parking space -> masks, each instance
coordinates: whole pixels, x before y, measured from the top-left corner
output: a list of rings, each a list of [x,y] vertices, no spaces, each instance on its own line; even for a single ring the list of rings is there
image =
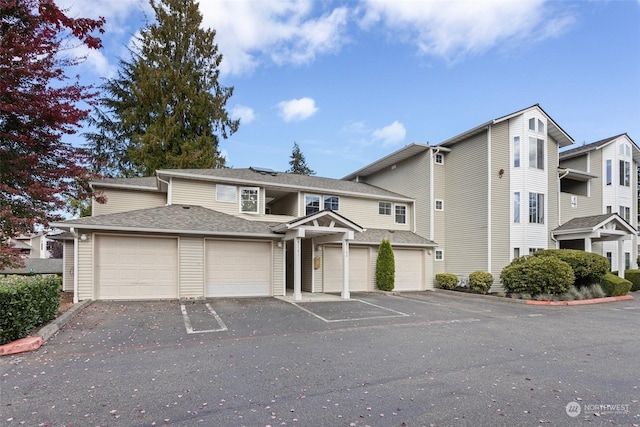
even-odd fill
[[[293,305],[321,320],[327,323],[340,322],[346,322],[358,320],[380,319],[398,317],[407,317],[408,314],[392,309],[370,302],[358,299],[352,299],[347,301],[329,302],[319,302],[293,303]]]

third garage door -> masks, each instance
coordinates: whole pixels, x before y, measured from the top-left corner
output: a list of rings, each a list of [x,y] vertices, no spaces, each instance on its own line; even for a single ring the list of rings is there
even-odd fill
[[[271,251],[271,242],[239,241],[207,240],[206,245],[206,297],[254,296],[268,296],[272,295],[271,286],[272,256]]]
[[[370,263],[369,262],[369,248],[364,248],[350,247],[349,254],[350,273],[349,276],[349,292],[368,291]],[[324,247],[324,256],[323,279],[324,283],[323,292],[342,292],[342,287],[343,266],[342,257],[342,249],[339,247]]]
[[[394,290],[399,291],[415,291],[424,289],[423,283],[424,271],[424,251],[420,250],[400,249],[394,249],[395,265],[395,285]]]

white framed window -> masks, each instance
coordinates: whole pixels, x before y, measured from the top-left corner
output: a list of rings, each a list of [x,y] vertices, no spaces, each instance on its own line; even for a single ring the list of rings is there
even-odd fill
[[[436,261],[440,261],[444,260],[444,254],[443,250],[436,250],[435,253],[435,259]]]
[[[606,252],[606,257],[609,263],[611,269],[612,265],[612,252]]]
[[[392,213],[392,203],[390,202],[379,202],[379,214],[382,215],[389,215],[389,217]]]
[[[443,200],[436,199],[435,202],[435,210],[442,211],[443,211]]]
[[[625,252],[624,256],[625,258],[625,270],[626,270],[630,269],[631,265],[631,255],[629,252]]]
[[[407,218],[407,212],[406,214],[407,209],[406,205],[402,205],[398,204],[396,205],[395,206],[395,223],[398,224],[406,224]]]
[[[529,167],[535,168],[539,169],[544,170],[544,140],[539,138],[529,137]]]
[[[339,197],[335,196],[323,196],[324,202],[324,209],[328,209],[334,211],[338,211],[339,209]]]
[[[571,195],[571,208],[576,208],[578,203],[577,200],[577,196],[575,195]]]
[[[443,154],[439,153],[436,153],[435,156],[435,164],[440,164],[441,166],[444,162],[444,158]]]
[[[620,170],[619,171],[619,179],[620,185],[629,187],[630,185],[630,162],[622,160],[620,160],[619,163]]]
[[[520,137],[516,135],[513,139],[513,148],[514,158],[513,165],[516,169],[520,167],[520,157],[521,159],[520,150]]]
[[[519,223],[521,222],[520,215],[520,210],[521,212],[520,205],[520,192],[514,192],[513,211],[513,222],[515,223]]]
[[[608,205],[607,207],[606,205],[606,214],[611,214],[612,212],[612,206]]]
[[[237,196],[237,187],[228,185],[216,184],[216,201],[221,202],[228,202],[235,203]]]
[[[521,248],[517,247],[513,249],[513,258],[515,259],[520,257],[520,249]]]
[[[530,255],[538,251],[544,250],[544,248],[529,248],[529,253]]]
[[[625,155],[626,157],[630,157],[631,155],[631,149],[629,145],[626,144],[624,145],[625,149]]]
[[[240,211],[244,213],[259,213],[259,188],[255,187],[245,187],[240,189]]]
[[[537,124],[538,122],[538,127],[537,131],[540,133],[544,133],[545,131],[545,125],[543,121],[539,119],[538,118]]]
[[[612,161],[611,159],[607,159],[606,162],[606,185],[611,185],[612,183]]]
[[[619,206],[619,212],[620,216],[628,222],[630,222],[630,207],[623,206]]]
[[[318,195],[306,195],[305,198],[305,215],[309,215],[320,211],[320,196]]]
[[[533,223],[544,224],[544,194],[531,192],[529,195],[529,223]]]
[[[528,121],[528,129],[532,131],[535,131],[536,118],[530,118]]]

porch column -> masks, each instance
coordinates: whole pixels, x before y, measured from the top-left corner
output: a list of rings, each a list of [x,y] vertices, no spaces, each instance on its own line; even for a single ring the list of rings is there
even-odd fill
[[[624,240],[620,239],[617,240],[618,264],[618,276],[623,278],[624,276],[625,265],[624,254]]]
[[[584,251],[590,253],[592,252],[592,242],[590,237],[586,237],[584,240]]]
[[[294,301],[302,301],[301,286],[301,237],[296,236],[293,240],[294,264]]]
[[[344,299],[350,299],[349,282],[349,242],[347,239],[343,239],[342,242],[343,267],[343,285],[341,297]]]

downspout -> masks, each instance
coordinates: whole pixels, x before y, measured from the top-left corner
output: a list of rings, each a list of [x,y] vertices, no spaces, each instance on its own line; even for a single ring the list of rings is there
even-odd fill
[[[435,198],[434,193],[434,178],[435,156],[439,153],[440,149],[438,146],[434,149],[430,150],[430,165],[429,172],[430,170],[429,183],[429,193],[430,225],[429,236],[430,240],[435,241],[435,215],[434,202]]]
[[[557,204],[558,216],[558,225],[559,227],[562,223],[561,218],[561,179],[568,175],[570,171],[566,171],[558,177],[558,182],[557,187],[558,195],[557,200],[558,200]],[[552,231],[550,229],[550,236],[551,240],[555,243],[556,248],[558,248],[558,242],[557,240],[553,235]]]
[[[71,233],[73,233],[74,237],[74,265],[73,269],[74,273],[73,282],[74,293],[73,298],[73,304],[78,303],[78,289],[79,285],[78,274],[78,267],[79,261],[78,263],[79,251],[79,240],[78,235],[75,231],[73,227],[70,228]]]
[[[167,205],[171,205],[171,193],[170,189],[171,187],[170,182],[162,180],[160,177],[156,176],[157,179],[161,182],[166,184],[168,189],[167,192]]]
[[[487,142],[488,150],[487,154],[488,158],[488,178],[487,205],[488,209],[487,236],[487,271],[490,272],[492,271],[492,216],[491,217],[492,203],[491,195],[492,189],[492,181],[491,142],[491,126],[488,126],[487,131]]]

